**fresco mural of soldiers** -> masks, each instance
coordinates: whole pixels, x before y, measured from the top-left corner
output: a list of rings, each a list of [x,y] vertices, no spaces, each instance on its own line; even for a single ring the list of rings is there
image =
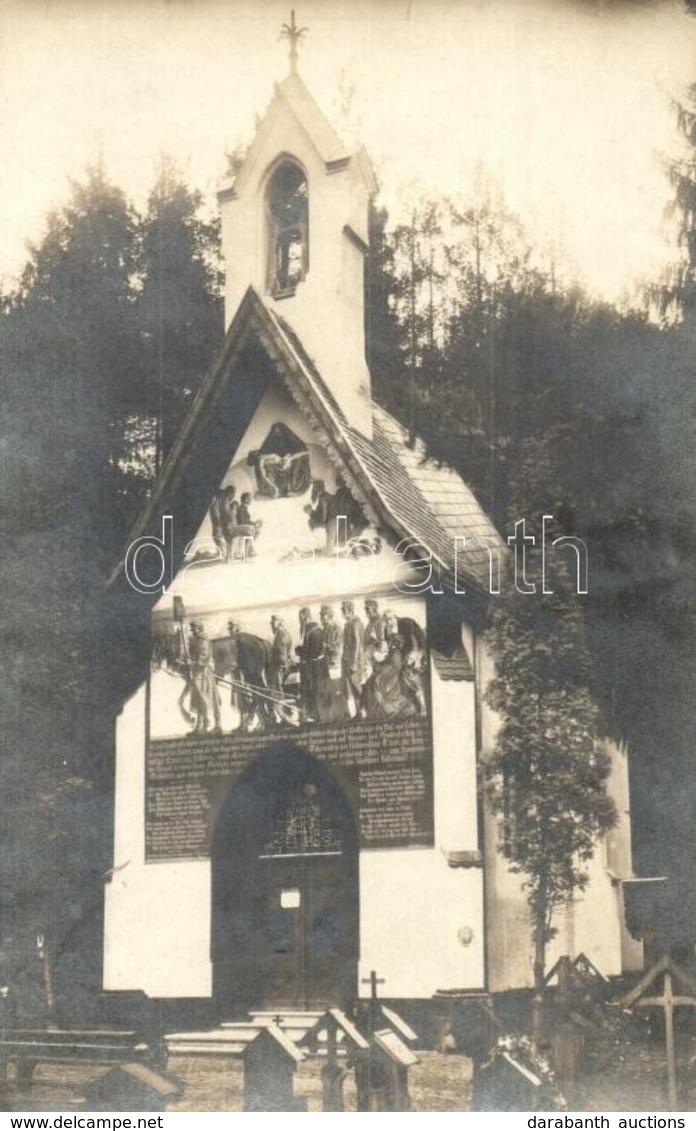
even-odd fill
[[[209,639],[202,621],[192,621],[187,639],[180,623],[178,631],[157,632],[153,642],[152,667],[184,678],[185,685],[177,704],[192,733],[221,733],[221,690],[227,697],[234,716],[233,730],[249,733],[309,723],[321,724],[427,715],[425,675],[428,666],[426,632],[414,617],[400,616],[393,608],[381,614],[378,600],[368,597],[364,603],[365,620],[356,613],[356,602],[345,598],[338,607],[323,604],[316,619],[308,605],[299,609],[299,641],[296,646],[284,618],[273,612],[263,635],[248,631],[234,619],[227,623],[227,635]]]

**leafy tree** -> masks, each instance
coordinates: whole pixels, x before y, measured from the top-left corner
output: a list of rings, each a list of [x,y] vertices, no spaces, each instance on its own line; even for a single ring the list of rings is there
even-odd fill
[[[576,579],[559,550],[547,553],[547,593],[520,592],[510,584],[504,597],[497,598],[488,635],[497,670],[488,690],[488,702],[499,713],[500,725],[493,750],[485,765],[490,803],[500,819],[500,850],[513,872],[521,876],[530,914],[535,995],[534,1038],[541,1038],[547,945],[555,933],[552,916],[562,907],[568,906],[589,881],[587,866],[596,849],[598,839],[616,823],[615,807],[606,790],[611,763],[598,744],[598,711],[593,698],[591,660],[587,645],[582,598],[576,591]],[[543,499],[549,489],[541,487],[540,477],[553,471],[543,442],[529,442],[520,485],[520,500],[528,505],[532,496],[556,506],[558,498]],[[540,575],[534,563],[528,553],[528,578]]]

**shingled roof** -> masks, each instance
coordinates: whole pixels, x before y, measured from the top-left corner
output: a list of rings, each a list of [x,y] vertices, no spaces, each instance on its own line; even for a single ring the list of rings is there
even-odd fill
[[[466,538],[457,562],[460,584],[466,573],[477,588],[487,589],[489,584],[490,558],[487,547],[502,546],[500,537],[471,491],[455,470],[428,457],[424,445],[418,439],[411,445],[408,433],[385,409],[375,403],[373,407],[373,435],[370,441],[355,430],[350,430],[350,438],[376,487],[399,526],[428,548],[449,577],[455,573],[455,538]]]
[[[438,575],[451,586],[455,576],[455,538],[464,538],[456,563],[459,590],[469,585],[476,591],[489,591],[490,557],[487,547],[502,546],[501,539],[475,497],[456,471],[430,458],[420,440],[412,444],[406,430],[383,408],[373,401],[373,431],[370,439],[350,425],[329,387],[297,337],[272,306],[250,286],[228,330],[220,354],[204,380],[151,495],[132,532],[129,542],[158,526],[162,513],[178,514],[177,495],[188,486],[187,473],[193,450],[199,450],[215,416],[215,402],[249,395],[248,376],[237,364],[250,341],[262,348],[277,375],[311,425],[335,466],[341,469],[349,485],[364,502],[375,523],[430,554]],[[203,519],[211,498],[200,493],[198,523]],[[220,455],[228,461],[242,437],[230,434],[230,450]],[[189,489],[186,512],[194,522]],[[122,559],[111,578],[122,570]]]

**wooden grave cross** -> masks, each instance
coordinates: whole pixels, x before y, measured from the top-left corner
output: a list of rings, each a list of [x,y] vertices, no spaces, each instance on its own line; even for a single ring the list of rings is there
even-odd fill
[[[377,999],[377,988],[379,984],[384,984],[385,980],[384,978],[379,978],[375,970],[370,971],[369,978],[363,978],[361,981],[362,984],[369,984],[371,988],[371,999],[376,1002]]]
[[[370,1049],[369,1043],[343,1011],[337,1008],[331,1008],[308,1030],[298,1043],[302,1047],[307,1047],[316,1055],[319,1047],[320,1035],[326,1033],[325,1063],[321,1071],[322,1085],[322,1111],[343,1111],[343,1083],[351,1068],[356,1069],[356,1081],[360,1076],[360,1063],[369,1055]],[[342,1048],[347,1056],[344,1066],[339,1061],[339,1033],[343,1040]]]
[[[674,1033],[674,1009],[678,1006],[696,1007],[696,981],[680,968],[669,956],[665,956],[650,968],[634,989],[622,999],[621,1005],[663,1009],[665,1024],[665,1038],[668,1080],[668,1098],[669,1110],[679,1111],[678,1102],[676,1060]],[[662,993],[649,993],[651,988],[657,989],[659,976],[663,974]],[[680,984],[691,993],[675,992],[675,982]]]

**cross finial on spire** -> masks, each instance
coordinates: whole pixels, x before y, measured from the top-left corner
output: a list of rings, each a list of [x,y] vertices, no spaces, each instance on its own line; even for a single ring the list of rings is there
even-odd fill
[[[295,12],[293,8],[291,11],[291,18],[290,23],[284,23],[281,28],[280,37],[288,40],[290,45],[289,55],[290,67],[290,73],[294,74],[297,70],[298,54],[298,44],[307,33],[308,27],[298,27],[295,21]]]

